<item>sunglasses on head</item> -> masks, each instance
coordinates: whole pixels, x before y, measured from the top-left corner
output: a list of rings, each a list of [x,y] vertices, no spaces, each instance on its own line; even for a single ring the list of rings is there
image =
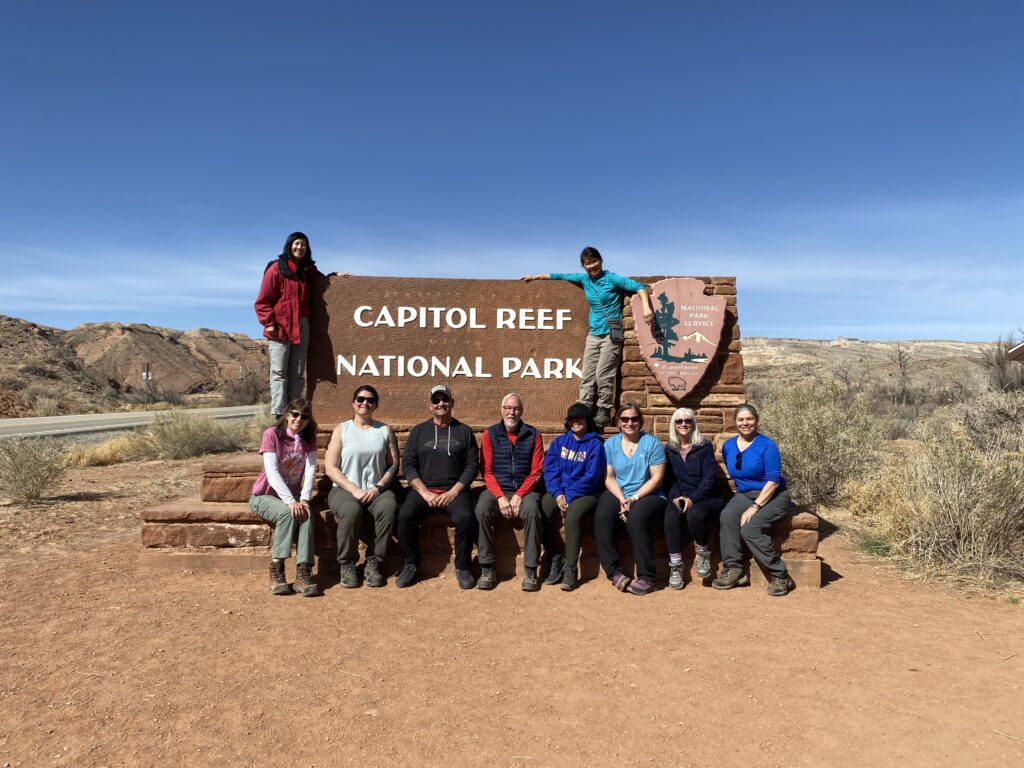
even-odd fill
[[[372,396],[364,396],[360,395],[355,397],[355,403],[360,404],[366,403],[370,405],[377,405],[377,398]]]
[[[679,418],[674,421],[675,425],[679,425],[688,424],[692,426],[695,425],[695,420],[690,418]]]
[[[618,421],[625,423],[630,423],[639,422],[642,418],[638,416],[620,416]]]
[[[435,405],[441,403],[450,403],[451,399],[448,395],[439,393],[431,396],[431,403]]]
[[[288,415],[292,418],[300,419],[305,420],[309,420],[310,416],[309,414],[296,411],[289,411]]]

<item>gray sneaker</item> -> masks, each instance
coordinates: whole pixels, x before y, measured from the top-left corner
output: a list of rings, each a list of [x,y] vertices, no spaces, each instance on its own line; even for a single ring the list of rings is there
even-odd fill
[[[468,570],[456,569],[456,578],[459,587],[464,590],[472,589],[474,585],[474,580],[471,571]]]
[[[594,419],[595,426],[602,428],[608,425],[611,422],[610,409],[598,408]]]
[[[745,586],[749,584],[749,580],[744,573],[740,566],[730,566],[717,578],[712,581],[712,586],[716,589],[730,589],[739,586]]]
[[[537,575],[536,568],[525,567],[524,576],[522,583],[522,590],[526,592],[535,592],[540,590],[540,584]]]
[[[557,554],[552,557],[549,573],[543,583],[546,585],[552,585],[557,584],[562,581],[562,574],[566,561],[564,555]]]
[[[340,582],[341,586],[348,589],[359,587],[359,580],[355,565],[350,562],[340,564]]]
[[[771,577],[768,584],[767,591],[770,596],[785,596],[790,591],[795,588],[795,584],[787,573],[781,577],[777,576]]]
[[[711,554],[710,550],[701,550],[697,549],[695,560],[695,571],[697,576],[702,579],[707,579],[711,574]]]
[[[477,589],[484,590],[493,590],[497,584],[497,579],[493,566],[481,566],[481,575],[476,585]],[[462,583],[460,579],[460,587]]]
[[[685,587],[684,578],[684,564],[681,562],[677,564],[670,563],[669,568],[669,580],[668,585],[670,589],[677,590],[681,590]]]
[[[376,557],[371,556],[366,561],[364,568],[364,578],[365,582],[368,587],[382,587],[386,585],[386,581],[379,568],[379,563]]]

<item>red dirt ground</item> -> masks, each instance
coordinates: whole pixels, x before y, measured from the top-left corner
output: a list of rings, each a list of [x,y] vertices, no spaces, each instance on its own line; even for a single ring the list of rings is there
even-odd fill
[[[841,532],[822,542],[822,554],[834,573],[826,587],[773,600],[758,587],[723,593],[693,585],[640,598],[617,593],[602,578],[569,595],[551,587],[530,596],[509,580],[492,593],[459,591],[451,578],[432,579],[407,590],[330,587],[323,599],[269,596],[264,574],[139,572],[137,506],[194,490],[198,460],[75,470],[56,501],[37,507],[0,506],[0,534],[8,544],[0,559],[0,766],[301,765],[524,767],[594,765],[621,766],[1024,766],[1024,610],[1003,600],[966,596],[910,580],[855,553]]]

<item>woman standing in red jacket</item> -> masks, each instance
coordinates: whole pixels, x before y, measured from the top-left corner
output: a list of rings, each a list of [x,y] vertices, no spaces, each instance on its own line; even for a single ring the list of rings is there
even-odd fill
[[[306,360],[309,341],[310,296],[315,278],[323,276],[314,263],[307,236],[301,232],[294,232],[288,236],[282,253],[266,266],[255,306],[257,316],[264,329],[263,335],[269,340],[271,411],[275,418],[281,418],[287,403],[303,395]]]

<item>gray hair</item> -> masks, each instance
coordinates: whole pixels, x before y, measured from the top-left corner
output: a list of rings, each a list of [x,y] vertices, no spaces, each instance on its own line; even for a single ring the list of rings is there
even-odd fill
[[[516,397],[519,402],[521,408],[525,411],[525,404],[521,395],[514,391],[513,391],[506,394],[501,400],[500,406],[504,406],[507,400],[511,397]]]
[[[680,446],[680,442],[675,423],[676,419],[685,418],[693,419],[694,423],[694,428],[691,436],[690,445],[697,446],[702,444],[707,441],[707,437],[703,436],[698,426],[695,412],[691,408],[680,407],[675,410],[671,417],[669,427],[669,444],[674,448],[678,449]]]

